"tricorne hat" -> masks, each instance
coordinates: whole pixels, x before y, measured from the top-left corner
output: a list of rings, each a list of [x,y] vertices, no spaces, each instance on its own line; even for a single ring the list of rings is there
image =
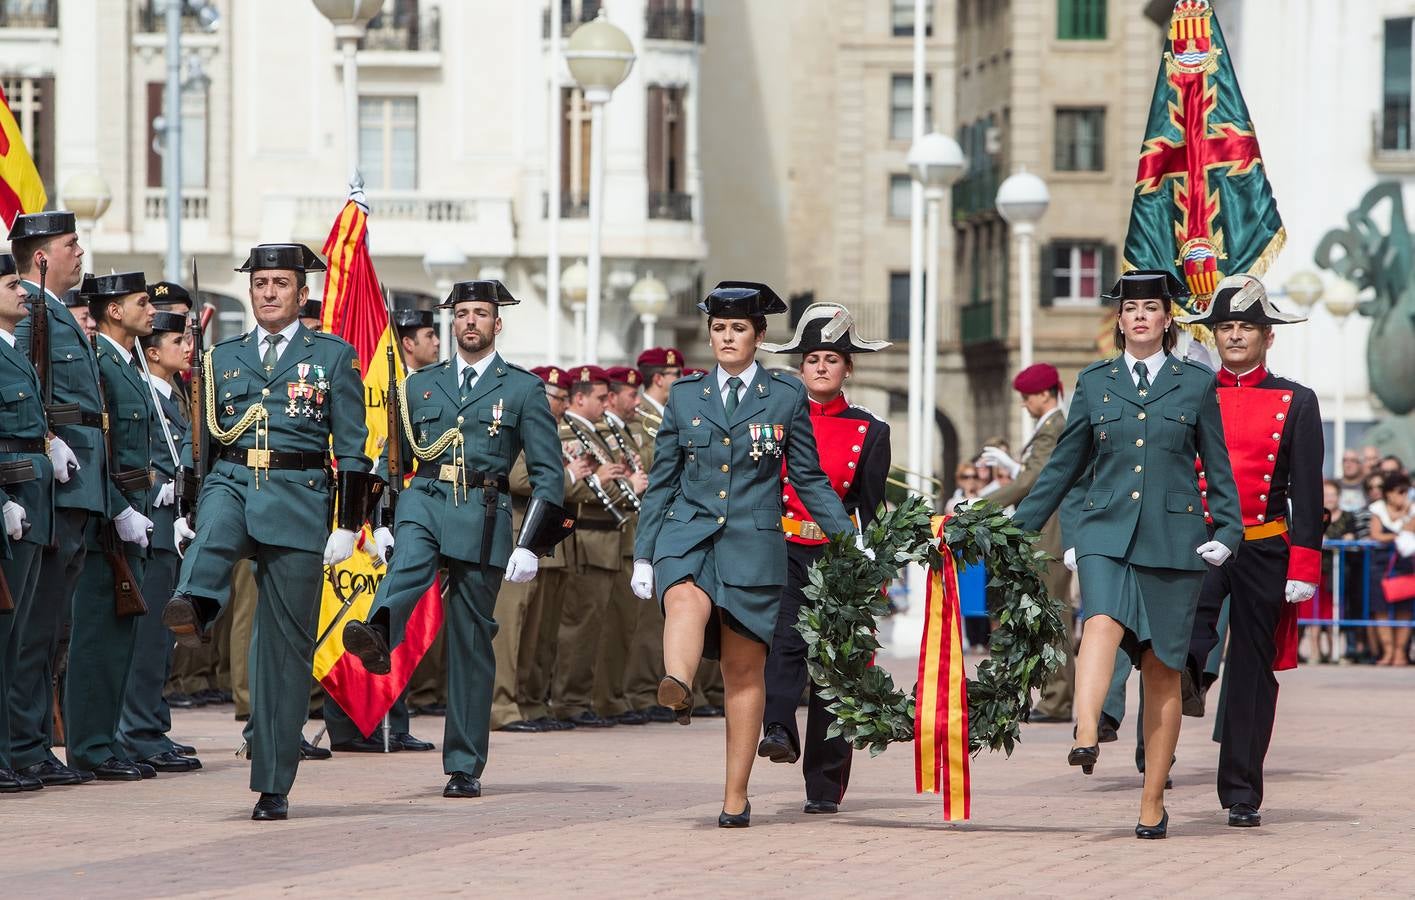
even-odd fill
[[[67,211],[47,211],[20,215],[16,216],[7,237],[11,242],[27,238],[57,236],[77,232],[75,213]]]
[[[300,306],[298,314],[300,318],[322,318],[322,299],[314,298],[309,298],[303,302]]]
[[[837,303],[824,302],[812,304],[806,308],[797,324],[792,340],[781,344],[763,343],[761,347],[769,352],[782,353],[808,353],[820,350],[831,350],[841,353],[863,353],[879,351],[891,346],[890,342],[864,340],[856,334],[854,320],[847,308]]]
[[[184,314],[164,311],[159,311],[153,314],[153,334],[164,333],[182,333],[187,330],[188,318]]]
[[[15,257],[9,253],[0,253],[0,276],[14,275],[18,273],[17,265]]]
[[[135,294],[148,292],[144,272],[127,272],[90,276],[86,275],[81,283],[80,292],[81,297],[95,316],[111,302]]]
[[[399,329],[419,329],[425,327],[435,327],[435,318],[432,311],[413,308],[400,308],[394,310],[394,326]]]
[[[787,312],[786,303],[765,283],[741,281],[721,281],[697,307],[713,318],[736,318],[741,319]]]
[[[1308,317],[1298,314],[1281,313],[1271,301],[1262,282],[1254,276],[1244,274],[1226,276],[1215,288],[1212,301],[1203,313],[1176,317],[1176,321],[1188,325],[1203,325],[1211,327],[1223,322],[1238,321],[1262,325],[1294,324],[1306,321]]]
[[[1129,300],[1149,300],[1177,301],[1188,296],[1189,291],[1182,281],[1173,273],[1166,270],[1141,270],[1137,269],[1126,273],[1120,277],[1109,293],[1103,294],[1101,299],[1112,302],[1123,302]]]
[[[437,308],[453,308],[458,304],[464,302],[484,302],[498,306],[515,305],[520,303],[499,280],[477,280],[455,283],[449,295]]]
[[[252,248],[249,257],[235,272],[252,272],[264,270],[288,270],[300,272],[326,272],[326,265],[308,246],[296,243],[278,243],[276,244],[262,244]]]

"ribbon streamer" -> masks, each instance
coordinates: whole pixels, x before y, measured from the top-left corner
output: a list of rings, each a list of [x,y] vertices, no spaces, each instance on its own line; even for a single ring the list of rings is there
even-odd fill
[[[942,567],[928,572],[924,626],[920,649],[916,701],[915,738],[916,793],[942,793],[945,821],[961,821],[970,818],[971,796],[970,784],[967,681],[962,652],[962,621],[955,559],[944,547]],[[931,521],[933,535],[941,537],[947,517],[937,515]]]

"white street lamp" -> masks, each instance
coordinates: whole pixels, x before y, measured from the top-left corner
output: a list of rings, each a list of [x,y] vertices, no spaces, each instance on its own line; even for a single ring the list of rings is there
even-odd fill
[[[615,89],[627,77],[635,59],[634,49],[626,34],[608,21],[602,7],[596,19],[577,28],[568,41],[565,56],[570,72],[583,91],[585,99],[591,106],[591,162],[589,206],[590,242],[587,271],[588,287],[585,332],[588,336],[583,361],[597,365],[601,290],[601,239],[603,208],[605,137],[604,107]]]
[[[111,203],[111,188],[99,172],[91,171],[72,176],[63,186],[61,191],[64,207],[73,212],[82,231],[82,243],[87,251],[83,258],[83,271],[90,274],[93,270],[92,233],[98,220],[105,214]]]
[[[643,328],[643,342],[644,350],[654,346],[656,321],[667,311],[670,296],[667,286],[650,272],[634,284],[629,293],[629,302],[632,309],[639,315]]]
[[[423,259],[424,272],[434,282],[439,304],[450,294],[453,285],[467,263],[467,257],[457,245],[445,240],[432,243],[426,250]],[[450,309],[440,309],[439,336],[443,353],[450,359],[452,355]]]
[[[586,300],[589,290],[588,268],[583,260],[578,260],[562,271],[560,283],[560,291],[564,301],[568,303],[573,314],[577,355],[580,361],[587,361],[587,347],[588,341],[586,331]]]
[[[941,206],[946,193],[967,170],[967,160],[957,142],[944,134],[931,132],[915,140],[911,146],[907,160],[911,176],[923,189],[927,207],[927,229],[926,233],[927,263],[924,281],[925,289],[923,342],[920,403],[919,470],[924,485],[931,485],[934,474],[934,421],[937,405],[940,276],[939,269],[941,234]]]
[[[1036,226],[1047,210],[1050,200],[1047,185],[1040,177],[1020,169],[1001,184],[996,196],[996,207],[1000,215],[1009,225],[1017,237],[1019,262],[1018,270],[1019,276],[1020,368],[1024,369],[1033,364],[1033,358],[1032,239]],[[1030,418],[1025,409],[1021,411],[1023,440],[1030,427]]]
[[[1292,275],[1284,286],[1283,294],[1297,305],[1305,315],[1320,299],[1324,290],[1324,286],[1319,276],[1310,270],[1303,270]],[[1303,344],[1300,363],[1302,376],[1305,382],[1309,377],[1309,355],[1306,351],[1310,338],[1310,329],[1303,329],[1301,340]]]
[[[369,21],[380,12],[384,0],[312,0],[318,11],[333,24],[335,36],[342,50],[345,106],[346,156],[348,161],[349,183],[351,190],[363,186],[359,172],[357,45],[364,35]]]
[[[1350,314],[1356,310],[1358,303],[1358,288],[1353,282],[1338,277],[1325,292],[1324,306],[1337,322],[1337,347],[1344,350],[1345,324]],[[1337,366],[1335,382],[1336,408],[1334,427],[1335,459],[1339,467],[1346,447],[1345,370]]]

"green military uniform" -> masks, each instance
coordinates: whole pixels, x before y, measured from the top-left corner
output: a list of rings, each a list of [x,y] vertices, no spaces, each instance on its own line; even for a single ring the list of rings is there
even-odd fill
[[[367,436],[360,365],[353,347],[336,336],[312,332],[296,321],[283,330],[274,361],[266,366],[270,336],[261,329],[222,341],[207,352],[209,387],[212,461],[199,496],[195,538],[184,559],[176,594],[190,596],[203,622],[209,624],[227,604],[232,566],[252,557],[259,596],[251,645],[251,790],[286,795],[295,779],[303,724],[308,713],[314,636],[322,584],[321,556],[330,533],[331,485],[327,465],[331,445],[340,472],[367,472],[371,466],[363,450]],[[272,455],[270,468],[259,464],[267,448]],[[190,465],[190,440],[182,453]]]
[[[1138,666],[1141,649],[1151,648],[1161,663],[1180,670],[1186,658],[1199,587],[1207,564],[1194,550],[1209,540],[1195,466],[1196,454],[1205,458],[1208,475],[1208,502],[1216,527],[1213,539],[1234,550],[1242,540],[1243,530],[1210,369],[1166,354],[1147,388],[1138,385],[1123,357],[1090,366],[1079,374],[1066,426],[1051,459],[1013,517],[1019,528],[1037,530],[1059,509],[1067,492],[1090,470],[1094,472],[1072,520],[1061,523],[1069,542],[1075,546],[1087,617],[1106,614],[1127,629],[1122,647]]]
[[[443,752],[445,772],[479,777],[487,758],[489,717],[495,666],[491,644],[497,630],[494,614],[498,589],[512,549],[511,497],[504,487],[515,458],[524,450],[535,497],[558,504],[562,498],[563,475],[553,423],[540,378],[492,353],[477,364],[481,371],[469,389],[452,360],[410,374],[401,390],[412,434],[402,434],[409,454],[418,455],[418,468],[410,486],[400,494],[395,525],[397,544],[389,572],[380,583],[369,621],[387,626],[390,648],[401,642],[407,619],[440,568],[449,570],[449,589],[444,599],[448,654],[449,696]]]

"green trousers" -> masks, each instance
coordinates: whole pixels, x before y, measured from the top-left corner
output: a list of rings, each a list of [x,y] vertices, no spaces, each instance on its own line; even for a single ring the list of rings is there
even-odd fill
[[[0,614],[0,768],[15,768],[11,754],[11,707],[13,703],[11,688],[16,678],[16,663],[20,634],[16,627],[24,614],[35,603],[44,550],[39,544],[11,541],[11,559],[0,560],[0,569],[10,590],[16,608],[12,614]]]
[[[398,547],[388,573],[381,582],[368,620],[382,622],[388,627],[391,648],[402,642],[407,620],[443,565],[448,569],[449,583],[444,602],[448,665],[448,699],[443,748],[444,771],[449,775],[460,772],[479,778],[485,767],[488,753],[490,708],[495,672],[493,641],[498,630],[493,610],[505,570],[489,566],[484,575],[479,564],[440,557],[438,540],[422,523],[411,519],[400,522],[397,533]]]
[[[445,631],[440,630],[434,641],[415,670],[410,680],[406,694],[406,703],[413,708],[440,704],[445,706],[447,694],[447,675],[446,642]]]
[[[104,553],[96,548],[106,521],[91,516],[85,530],[89,548],[73,600],[72,626],[64,698],[67,764],[88,771],[111,759],[126,759],[128,755],[117,734],[135,649],[139,616],[117,618],[114,608],[114,573]],[[123,544],[127,561],[141,591],[147,560],[126,551],[133,545]]]
[[[143,594],[149,606],[150,614],[137,618],[135,645],[119,722],[118,738],[129,759],[143,760],[171,750],[176,746],[168,737],[171,726],[170,709],[162,693],[170,671],[173,645],[172,633],[161,623],[161,606],[170,598],[180,559],[175,553],[159,550],[152,553],[143,574]]]

